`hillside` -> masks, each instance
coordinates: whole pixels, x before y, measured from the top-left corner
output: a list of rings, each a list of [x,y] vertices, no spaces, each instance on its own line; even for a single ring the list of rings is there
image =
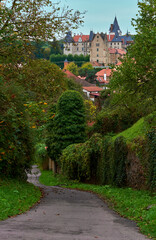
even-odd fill
[[[118,134],[113,137],[113,139],[114,141],[117,137],[122,136],[126,138],[127,140],[127,142],[129,142],[136,138],[140,136],[144,137],[146,135],[147,131],[149,131],[151,128],[156,126],[156,112],[151,113],[153,114],[149,114],[149,115],[138,120],[133,126]]]

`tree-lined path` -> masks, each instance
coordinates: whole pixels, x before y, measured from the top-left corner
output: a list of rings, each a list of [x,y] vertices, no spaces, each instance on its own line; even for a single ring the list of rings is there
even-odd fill
[[[44,189],[45,195],[41,200],[41,202],[26,213],[0,222],[0,240],[19,240],[17,239],[25,240],[91,240],[95,239],[104,240],[145,240],[147,238],[140,234],[138,229],[134,223],[121,217],[108,208],[104,202],[95,195],[87,192],[65,189],[58,187],[47,187],[39,184],[37,179],[40,173],[36,166],[34,166],[31,175],[29,175],[29,181],[33,182],[36,185],[40,186]]]

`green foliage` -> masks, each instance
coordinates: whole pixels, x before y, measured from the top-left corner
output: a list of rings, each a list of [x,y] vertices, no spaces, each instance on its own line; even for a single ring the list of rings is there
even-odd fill
[[[121,136],[125,137],[127,141],[131,141],[131,142],[136,138],[142,136],[140,137],[145,137],[147,132],[151,128],[155,126],[156,124],[156,113],[154,112],[150,114],[145,117],[144,117],[140,119],[131,127],[120,133],[113,137],[113,141],[114,140],[118,137]]]
[[[66,69],[70,71],[72,73],[77,76],[78,74],[78,67],[74,62],[70,62],[66,67]]]
[[[96,134],[90,138],[91,139],[82,144],[76,144],[68,146],[63,152],[61,157],[60,158],[62,173],[66,175],[69,179],[75,179],[83,181],[88,180],[96,180],[97,164],[99,158],[101,153],[101,143],[102,141],[99,135],[100,134]]]
[[[85,111],[83,99],[79,92],[74,91],[70,90],[71,91],[65,91],[61,96],[59,99],[57,104],[56,115],[53,115],[53,116],[49,123],[50,124],[48,128],[49,134],[48,138],[47,139],[48,153],[50,157],[54,160],[57,160],[61,153],[64,148],[71,144],[84,142],[85,138],[86,138],[85,129]]]
[[[156,1],[147,0],[143,0],[138,2],[139,12],[135,21],[133,18],[133,25],[137,33],[135,36],[134,44],[129,47],[126,56],[122,61],[122,65],[119,66],[116,72],[114,72],[110,82],[110,86],[111,90],[116,92],[113,96],[113,104],[122,106],[124,105],[133,113],[139,113],[140,117],[148,114],[155,110],[155,99],[156,86],[155,81],[156,77],[155,44],[156,29],[155,24],[155,15]]]
[[[97,71],[95,68],[94,70],[92,66],[92,68],[85,67],[87,68],[80,67],[82,68],[79,68],[79,75],[83,77],[86,77],[86,81],[90,82],[91,83],[95,83],[96,77],[96,75],[95,75]]]
[[[102,145],[101,157],[98,163],[98,167],[97,172],[98,182],[103,185],[113,184],[114,166],[114,161],[113,157],[114,149],[113,143],[111,139],[111,137],[104,137],[102,144]]]
[[[76,179],[82,181],[88,180],[92,182],[97,182],[101,184],[113,184],[117,186],[126,186],[126,167],[127,151],[127,147],[125,142],[122,137],[117,139],[113,145],[111,138],[105,138],[102,142],[102,137],[98,134],[94,134],[89,140],[82,144],[76,144],[68,146],[63,152],[61,158],[60,158],[62,173],[66,175],[70,179]]]
[[[93,67],[91,63],[89,62],[85,62],[87,63],[82,64],[81,68],[84,69],[93,69]]]
[[[67,89],[70,90],[74,90],[80,92],[83,96],[82,86],[71,78],[68,78],[66,79],[67,83]]]
[[[129,111],[128,111],[124,108],[117,108],[113,110],[108,109],[104,109],[97,115],[96,122],[94,125],[94,131],[98,132],[104,135],[108,134],[109,133],[115,133],[120,132],[126,129],[132,125],[137,120],[138,120],[136,116],[133,117]]]
[[[23,85],[25,89],[29,94],[31,98],[39,100],[39,101],[44,100],[48,101],[48,99],[52,99],[52,98],[56,100],[61,94],[61,93],[67,89],[67,84],[66,80],[65,75],[61,70],[56,64],[52,64],[51,62],[46,60],[39,59],[37,60],[32,60],[23,66],[20,72],[20,76],[18,76],[18,79],[19,83]]]
[[[123,137],[119,137],[115,140],[114,145],[114,176],[113,182],[115,185],[116,186],[121,187],[126,186],[126,163],[128,151],[125,139]]]
[[[81,183],[74,181],[70,181],[61,175],[55,175],[50,171],[42,171],[42,175],[40,177],[40,183],[50,186],[54,186],[59,185],[59,186],[73,189],[80,189],[80,190],[92,192],[97,194],[106,201],[108,205],[121,215],[127,218],[136,222],[141,232],[151,238],[156,239],[156,205],[155,207],[156,199],[156,194],[151,195],[151,192],[139,190],[134,190],[130,188],[121,188],[113,187],[109,185],[104,185],[106,186],[87,184]]]
[[[62,54],[58,54],[52,53],[50,56],[50,61],[56,64],[63,69],[64,65],[64,61],[67,59],[68,62],[73,62],[79,67],[81,67],[82,64],[89,61],[89,55],[85,56],[81,54],[82,55],[77,55],[67,54],[69,55]]]
[[[24,109],[25,96],[22,94],[23,90],[20,86],[11,83],[7,83],[1,80],[0,85],[0,110],[1,114],[0,119],[0,174],[6,176],[22,178],[26,178],[25,170],[29,169],[32,163],[33,159],[33,149],[32,132],[30,128],[29,129],[28,119],[25,112],[23,111]]]
[[[25,0],[21,1],[17,0],[10,0],[9,2],[2,0],[1,2],[2,4],[0,8],[0,61],[7,63],[9,62],[18,63],[30,57],[34,51],[34,48],[31,43],[39,40],[46,41],[49,39],[56,41],[56,37],[59,34],[64,33],[72,29],[72,28],[76,28],[83,23],[83,14],[78,11],[74,11],[65,6],[62,8],[60,7],[60,3],[54,3],[48,0],[42,0],[33,2],[30,0]]]
[[[43,166],[45,162],[47,162],[48,159],[47,148],[45,144],[46,143],[37,143],[35,147],[35,158],[37,159],[35,159],[37,163],[38,164],[42,167]]]
[[[9,217],[24,213],[25,212],[31,208],[40,198],[41,197],[41,193],[39,189],[33,185],[32,184],[20,181],[7,179],[5,178],[1,178],[0,181],[0,220],[4,220],[8,218]]]
[[[152,190],[156,190],[156,133],[155,129],[151,129],[147,134],[148,140],[149,157],[149,180],[148,178],[150,187]]]
[[[55,41],[51,42],[39,41],[39,40],[37,41],[32,43],[32,44],[34,47],[34,55],[35,59],[45,59],[49,60],[51,55],[53,54],[57,55],[55,54],[62,54],[62,50],[61,48],[62,44],[61,41]]]

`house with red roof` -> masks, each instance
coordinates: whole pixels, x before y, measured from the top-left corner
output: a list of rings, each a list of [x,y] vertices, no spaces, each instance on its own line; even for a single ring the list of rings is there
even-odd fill
[[[91,99],[93,101],[95,101],[98,97],[99,99],[100,93],[103,89],[99,87],[95,86],[92,84],[94,86],[83,87],[83,91],[87,97]]]
[[[96,73],[96,80],[100,86],[104,86],[108,85],[112,74],[112,69],[102,69],[102,70]]]

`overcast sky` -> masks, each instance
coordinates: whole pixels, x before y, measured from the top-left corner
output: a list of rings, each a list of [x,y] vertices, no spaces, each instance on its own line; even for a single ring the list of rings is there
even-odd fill
[[[136,17],[137,11],[138,13],[138,8],[137,4],[138,0],[61,0],[61,4],[64,4],[75,10],[78,10],[82,12],[86,10],[87,12],[85,15],[84,22],[84,26],[79,28],[78,30],[74,30],[73,33],[78,33],[82,32],[84,34],[89,34],[90,30],[92,30],[96,33],[97,32],[108,32],[111,23],[113,23],[115,16],[116,15],[120,28],[123,34],[124,34],[128,31],[132,34],[136,33],[135,32],[135,31],[131,24],[131,19]]]

